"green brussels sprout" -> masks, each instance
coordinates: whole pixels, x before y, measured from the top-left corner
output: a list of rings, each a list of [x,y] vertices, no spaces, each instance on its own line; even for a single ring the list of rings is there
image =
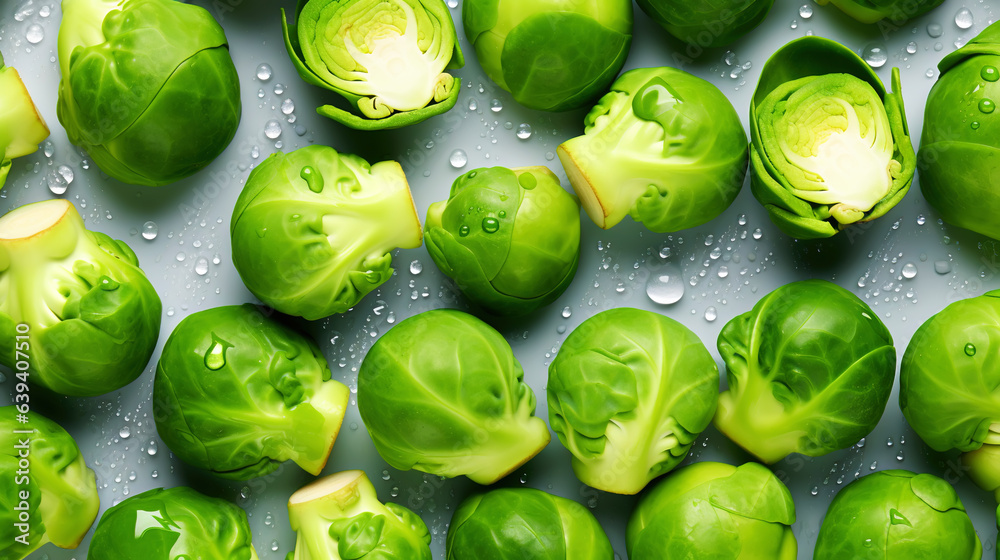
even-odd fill
[[[89,547],[87,560],[258,560],[251,542],[251,532],[246,514],[240,507],[221,499],[208,497],[188,487],[177,487],[168,489],[153,489],[129,498],[107,510],[100,519]]]
[[[509,91],[517,102],[528,108],[549,111],[562,111],[583,107],[604,92],[623,66],[631,45],[633,21],[632,4],[629,0],[587,0],[569,3],[558,0],[464,0],[462,7],[462,19],[466,36],[475,49],[477,57],[487,76],[503,89]]]
[[[315,476],[324,468],[345,415],[349,392],[346,386],[333,379],[319,347],[302,334],[264,315],[255,305],[246,304],[208,309],[185,317],[166,340],[154,379],[154,417],[160,438],[181,460],[225,478],[243,480],[268,474],[290,459]]]
[[[589,216],[601,228],[610,229],[628,215],[658,233],[677,231],[706,223],[727,209],[741,190],[746,173],[749,155],[745,132],[736,111],[722,92],[710,83],[680,70],[661,67],[634,69],[621,75],[585,118],[585,134],[565,142],[556,149],[569,179]]]
[[[277,152],[266,159],[251,172],[234,208],[231,224],[233,262],[246,287],[264,303],[283,313],[312,320],[347,311],[393,274],[390,252],[397,248],[418,248],[422,241],[421,227],[402,168],[396,161],[384,161],[371,165],[358,156],[339,153],[331,147],[312,145],[285,154]]]
[[[942,4],[945,0],[815,0],[817,4],[824,5],[831,3],[849,16],[862,23],[874,23],[887,18],[894,22],[901,23],[924,14]]]
[[[38,149],[38,145],[49,136],[49,129],[32,100],[17,70],[11,67],[5,66],[3,56],[0,52],[0,104],[3,108],[0,118],[0,188],[2,188],[10,169],[12,159],[33,153]]]
[[[431,560],[430,533],[421,518],[405,507],[392,503],[380,503],[372,484],[363,471],[354,470],[333,474],[303,487],[292,495],[288,504],[290,523],[297,536],[294,554],[288,554],[288,560]]]
[[[945,560],[981,560],[982,546],[971,522],[954,488],[942,479],[929,474],[918,474],[903,470],[887,470],[865,476],[853,482],[839,492],[829,507],[819,532],[813,558],[817,560],[868,559],[907,560],[922,559]]]
[[[715,462],[699,462],[680,469],[666,477],[641,498],[628,522],[626,533],[627,552],[629,560],[661,560],[666,557],[723,560],[795,560],[797,552],[797,543],[790,526],[795,522],[795,508],[788,488],[768,469],[757,463],[747,463],[738,467]]]
[[[580,324],[567,338],[550,366],[547,389],[550,426],[573,455],[572,468],[582,482],[600,490],[621,494],[636,494],[655,478],[673,469],[684,459],[699,433],[710,424],[718,401],[719,373],[715,361],[696,335],[680,323],[650,311],[626,308],[602,311]]]
[[[461,503],[453,514],[446,541],[446,560],[612,560],[615,555],[607,536],[591,512],[579,503],[532,488],[502,488],[470,496]]]
[[[904,417],[920,438],[932,448],[941,452],[955,449],[966,453],[965,458],[971,477],[985,489],[996,494],[1000,502],[1000,366],[995,357],[1000,348],[1000,289],[981,296],[955,302],[923,323],[913,335],[901,361],[899,403]]]
[[[363,130],[390,129],[414,124],[453,108],[461,89],[461,80],[444,71],[463,67],[464,63],[450,11],[442,0],[299,0],[296,12],[297,24],[290,24],[282,8],[282,23],[286,48],[297,71],[305,82],[338,93],[347,102],[317,107],[318,113],[352,128]]]
[[[4,341],[27,340],[28,370],[32,382],[57,393],[73,396],[95,396],[121,388],[134,380],[141,374],[150,358],[159,336],[161,303],[157,293],[138,265],[138,260],[128,245],[99,232],[88,231],[81,216],[70,202],[62,199],[52,199],[19,207],[0,218],[0,285],[4,286],[5,297],[0,299],[0,332]],[[11,369],[25,360],[12,343],[0,345],[0,362]]]
[[[424,228],[428,252],[439,268],[455,281],[462,293],[471,301],[492,313],[500,315],[524,314],[551,303],[565,291],[576,273],[580,249],[579,204],[560,185],[559,180],[548,168],[540,166],[510,169],[499,167],[473,170],[461,176],[453,183],[448,200],[430,204]]]
[[[718,47],[731,44],[754,29],[765,19],[775,0],[638,0],[639,7],[652,19],[674,37],[689,44],[701,47]]]
[[[40,547],[50,542],[59,547],[68,549],[77,548],[98,515],[99,502],[94,473],[89,469],[74,439],[59,425],[35,412],[30,412],[28,424],[16,422],[17,406],[0,407],[0,474],[4,482],[4,489],[0,494],[0,558],[7,560],[21,560]]]
[[[765,207],[772,221],[787,235],[802,239],[830,237],[852,224],[871,221],[885,214],[904,197],[913,179],[916,158],[909,138],[897,67],[892,70],[892,92],[887,92],[873,70],[856,53],[834,41],[810,35],[784,45],[765,64],[751,103],[751,184],[753,196]]]
[[[492,484],[532,458],[550,441],[550,435],[544,421],[534,416],[535,395],[523,379],[524,373],[503,336],[481,320],[460,311],[441,309],[425,312],[406,319],[388,331],[370,349],[359,369],[357,395],[358,409],[378,453],[394,468],[404,470],[413,469],[445,477],[464,475],[480,484]]]
[[[208,165],[226,148],[235,135],[241,115],[239,80],[223,30],[206,9],[172,0],[62,0],[63,17],[58,36],[58,51],[61,79],[56,113],[71,142],[86,150],[103,172],[125,183],[149,186],[165,185],[191,175]]]
[[[752,309],[728,322],[719,335],[718,347],[727,367],[728,389],[720,395],[715,425],[733,441],[766,463],[773,463],[794,452],[815,457],[851,446],[874,429],[884,412],[895,377],[896,353],[890,333],[871,308],[849,291],[824,280],[808,280],[788,284],[766,295]]]
[[[924,197],[946,222],[1000,240],[1000,222],[996,219],[1000,208],[1000,197],[991,181],[1000,167],[1000,124],[992,113],[1000,96],[1000,26],[994,23],[963,47],[943,58],[939,64],[940,77],[931,89],[927,100],[918,161],[921,176],[920,185]]]

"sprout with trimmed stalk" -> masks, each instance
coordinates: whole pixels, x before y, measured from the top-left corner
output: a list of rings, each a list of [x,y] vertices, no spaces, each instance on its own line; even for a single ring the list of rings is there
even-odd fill
[[[543,420],[534,416],[536,401],[531,388],[524,383],[524,372],[503,336],[481,320],[460,311],[440,309],[425,312],[406,319],[391,329],[374,344],[365,357],[358,374],[358,409],[378,453],[393,467],[402,470],[414,469],[445,477],[465,476],[480,484],[492,484],[522,465],[542,450],[551,438]]]
[[[0,471],[7,488],[0,494],[0,557],[9,560],[22,560],[47,542],[64,549],[77,548],[96,518],[99,510],[99,500],[94,473],[88,467],[73,437],[56,423],[33,411],[27,424],[16,422],[17,412],[13,406],[0,407]],[[14,433],[23,430],[30,433]]]
[[[0,52],[0,188],[2,188],[10,170],[12,159],[32,154],[38,149],[38,145],[49,136],[49,129],[30,96],[17,70],[11,67],[5,66],[3,56]]]
[[[358,156],[339,153],[331,147],[312,145],[287,153],[278,152],[267,158],[251,172],[234,208],[231,223],[233,262],[246,287],[264,303],[283,313],[312,320],[347,311],[393,274],[391,250],[420,247],[422,240],[422,230],[403,170],[396,161],[384,161],[372,165]]]
[[[288,555],[288,560],[431,560],[430,533],[421,518],[409,509],[393,503],[380,503],[372,484],[363,471],[353,470],[338,473],[322,478],[296,491],[289,500],[288,505],[290,523],[297,536],[294,552]]]
[[[489,312],[501,315],[521,315],[551,303],[565,291],[576,273],[580,247],[579,204],[559,185],[559,179],[548,168],[539,166],[510,169],[499,167],[472,170],[455,180],[447,200],[430,204],[425,225],[425,234],[428,251],[439,268],[456,282],[463,295]]]
[[[32,352],[29,367],[32,382],[58,393],[73,396],[95,396],[121,388],[134,380],[142,373],[155,347],[160,327],[161,302],[129,246],[102,233],[87,231],[82,218],[70,202],[61,198],[23,205],[0,218],[0,326],[4,340],[15,341],[15,332],[27,336]],[[13,344],[0,345],[0,363],[13,369],[17,362]]]
[[[611,228],[628,215],[654,232],[672,232],[704,224],[717,216],[730,206],[742,188],[748,164],[748,148],[745,132],[736,111],[722,92],[710,83],[680,70],[661,67],[634,69],[621,75],[585,118],[585,134],[560,144],[557,151],[568,177],[590,218],[602,229]]]
[[[572,465],[577,477],[586,484],[600,490],[621,494],[636,494],[655,478],[673,469],[686,457],[698,434],[710,425],[718,400],[719,373],[715,361],[695,334],[678,322],[655,313],[638,309],[620,308],[601,312],[586,320],[569,335],[550,366],[547,389],[550,426],[573,455]]]
[[[331,376],[326,360],[317,345],[300,333],[265,315],[257,306],[246,304],[202,310],[183,319],[168,338],[157,366],[154,382],[155,422],[160,437],[181,460],[225,478],[243,480],[272,473],[286,460],[293,460],[306,471],[317,476],[325,466],[345,414],[350,390]]]

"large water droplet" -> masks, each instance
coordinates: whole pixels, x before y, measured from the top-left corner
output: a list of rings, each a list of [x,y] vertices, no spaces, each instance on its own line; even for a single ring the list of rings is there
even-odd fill
[[[918,51],[918,46],[916,42],[912,41],[906,45],[906,52],[909,54],[914,54]]]
[[[129,426],[123,426],[119,431],[119,435],[122,439],[126,439],[130,437],[131,433],[131,431]]]
[[[467,155],[465,151],[461,149],[456,149],[451,153],[449,157],[449,161],[452,167],[457,169],[462,168],[468,163],[468,159]]]
[[[63,178],[67,185],[71,184],[73,181],[75,176],[73,170],[69,167],[65,165],[60,165],[57,169],[59,175]]]
[[[520,140],[526,140],[530,138],[532,134],[532,128],[529,124],[525,123],[518,124],[516,135]]]
[[[931,23],[927,25],[926,30],[929,36],[933,38],[938,38],[942,36],[943,32],[943,26],[938,23]]]
[[[890,509],[890,519],[892,525],[901,525],[912,526],[911,523],[905,516],[895,509]]]
[[[468,107],[469,111],[476,111],[478,108],[478,103],[476,99],[474,98],[470,98],[468,102]]]
[[[501,111],[503,107],[502,101],[498,99],[492,99],[491,101],[490,108],[492,112],[497,113]]]
[[[967,7],[961,7],[956,13],[954,19],[956,26],[963,30],[971,28],[974,23],[974,18],[972,13]]]
[[[288,98],[283,101],[280,106],[280,109],[283,114],[287,115],[291,114],[294,110],[294,103],[292,99]]]
[[[714,322],[717,318],[717,309],[713,306],[709,306],[704,313],[704,317],[706,321],[710,322]]]
[[[272,119],[265,124],[264,131],[265,136],[270,139],[277,139],[281,134],[281,126],[278,120]]]
[[[147,454],[151,456],[155,456],[157,452],[157,445],[155,441],[151,440],[147,447]],[[155,477],[155,470],[154,472],[154,479]]]
[[[482,222],[482,229],[487,233],[494,233],[498,231],[500,227],[500,223],[498,219],[491,217],[485,217]]]
[[[950,262],[941,260],[943,261],[936,261],[934,264],[934,268],[936,273],[941,275],[948,274],[952,269]]]
[[[470,230],[469,226],[465,225],[464,225],[460,227],[459,232],[460,237],[465,237],[469,235],[470,231]]]
[[[259,80],[263,82],[270,80],[272,73],[272,68],[267,63],[263,63],[257,66],[256,75]]]
[[[422,271],[423,267],[422,263],[418,260],[413,260],[410,264],[409,270],[411,274],[415,275],[419,275]]]
[[[233,345],[221,340],[213,335],[213,343],[203,359],[206,367],[211,370],[218,370],[226,365],[225,351]]]
[[[668,265],[658,270],[653,271],[646,285],[646,292],[648,297],[657,304],[666,305],[674,304],[682,298],[684,294],[684,284],[681,270],[673,265]]]
[[[207,274],[209,267],[208,260],[204,257],[200,257],[196,262],[194,269],[195,273],[199,275],[199,276],[203,276]]]
[[[994,112],[996,108],[993,101],[989,99],[983,99],[979,101],[978,107],[981,112],[985,114],[990,114]]]
[[[570,318],[572,314],[572,309],[568,306],[567,306],[562,309],[561,316],[564,318]]]
[[[873,68],[880,68],[887,62],[888,58],[885,46],[880,43],[874,42],[866,45],[862,51],[862,58]]]
[[[323,192],[324,184],[324,180],[322,174],[310,166],[305,166],[300,171],[300,177],[305,180],[310,191],[317,193]]]
[[[26,38],[29,43],[33,44],[37,44],[44,39],[44,30],[38,23],[34,23],[29,25],[26,31]]]
[[[911,279],[917,276],[917,268],[914,263],[906,263],[902,268],[902,275],[904,278]]]
[[[156,223],[152,221],[148,221],[143,224],[142,233],[142,237],[147,240],[153,240],[157,237],[158,231],[158,227]]]
[[[992,66],[984,66],[981,70],[980,74],[982,79],[989,82],[997,82],[1000,78],[1000,72],[996,67]]]
[[[964,350],[965,354],[970,357],[975,356],[977,350],[976,346],[972,343],[970,342],[965,345]]]
[[[798,12],[800,17],[804,19],[808,19],[812,17],[813,13],[813,7],[807,4],[805,4],[800,7]]]
[[[62,175],[53,170],[46,175],[46,180],[50,192],[56,195],[62,195],[68,190],[68,184]]]

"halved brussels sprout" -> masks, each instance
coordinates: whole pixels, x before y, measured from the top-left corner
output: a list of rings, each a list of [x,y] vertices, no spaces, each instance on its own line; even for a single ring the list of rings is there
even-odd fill
[[[585,135],[568,140],[558,147],[557,152],[572,185],[591,219],[602,229],[611,228],[628,215],[658,233],[677,231],[706,223],[728,208],[742,188],[749,156],[745,132],[736,111],[722,92],[712,84],[683,71],[665,67],[635,69],[624,73],[612,84],[611,89],[585,117]]]
[[[296,24],[290,24],[282,8],[282,22],[286,48],[298,73],[307,83],[330,90],[342,96],[347,103],[320,106],[316,112],[352,128],[364,130],[396,128],[416,123],[451,109],[459,96],[461,81],[445,71],[462,67],[464,62],[449,9],[442,0],[299,0],[296,10]]]
[[[248,304],[207,309],[185,317],[166,340],[154,380],[154,417],[160,437],[181,460],[226,478],[243,480],[268,474],[289,458],[313,475],[318,475],[325,466],[345,414],[349,393],[346,386],[333,379],[319,347],[304,335],[264,315],[255,305]]]
[[[874,23],[887,18],[894,22],[901,23],[924,14],[942,4],[945,0],[814,0],[821,5],[832,4],[856,20],[863,23]]]
[[[639,6],[646,14],[674,37],[689,44],[701,47],[718,47],[731,44],[754,29],[765,19],[773,5],[774,0],[637,0]]]
[[[63,198],[23,205],[0,218],[0,323],[0,337],[7,341],[15,341],[15,333],[28,336],[30,344],[30,381],[61,394],[75,396],[95,396],[121,388],[136,379],[149,361],[159,336],[161,303],[154,288],[138,265],[135,255],[126,243],[112,239],[103,233],[88,231],[75,207]],[[12,342],[0,345],[0,363],[13,369],[16,362],[15,348]]]
[[[678,322],[653,312],[627,308],[602,311],[580,324],[567,338],[549,368],[548,396],[549,422],[561,441],[573,455],[572,468],[582,482],[600,490],[622,494],[635,494],[642,490],[648,482],[676,467],[687,455],[698,434],[710,425],[718,400],[719,372],[714,360],[695,334]]]
[[[970,476],[986,490],[996,493],[1000,502],[1000,362],[995,358],[1000,346],[1000,289],[978,297],[962,300],[951,304],[921,325],[912,337],[901,361],[899,403],[906,420],[920,438],[932,448],[941,452],[955,449],[966,453],[964,459],[970,468]]]
[[[0,494],[0,556],[6,560],[20,560],[48,542],[65,549],[77,548],[98,515],[99,501],[94,474],[87,466],[78,446],[70,434],[54,422],[32,411],[27,424],[17,423],[15,406],[0,407],[0,474],[4,481],[4,489]]]
[[[963,47],[943,58],[939,64],[940,76],[929,93],[924,118],[924,125],[918,157],[921,191],[928,202],[948,223],[1000,240],[1000,197],[993,180],[1000,168],[1000,113],[994,113],[1000,93],[1000,25],[994,23]]]
[[[523,382],[524,373],[503,336],[487,324],[472,316],[455,310],[440,309],[425,312],[406,319],[392,328],[373,345],[365,357],[358,374],[357,400],[359,412],[379,454],[393,467],[402,470],[414,469],[445,477],[464,475],[479,484],[492,484],[532,458],[544,448],[551,438],[543,420],[534,416],[536,401],[531,388]]]
[[[591,512],[579,503],[532,488],[503,488],[471,496],[463,501],[455,511],[448,531],[446,549],[446,560],[510,560],[519,559],[542,560],[613,560],[615,555],[607,536]]]
[[[579,258],[580,240],[579,204],[559,185],[559,179],[547,167],[495,168],[472,170],[454,181],[448,200],[431,204],[428,210],[425,228],[427,248],[433,260],[444,273],[453,279],[466,297],[489,312],[501,315],[525,314],[554,301],[566,290],[575,275]]]
[[[817,560],[836,560],[877,558],[896,559],[981,560],[982,546],[969,517],[954,488],[944,480],[929,474],[918,474],[903,470],[887,470],[865,476],[851,483],[837,494],[827,512],[819,532],[813,558]]]
[[[773,463],[794,452],[812,456],[820,456],[852,445],[872,431],[880,420],[891,392],[895,375],[896,355],[890,333],[871,308],[849,291],[824,280],[808,280],[788,284],[766,295],[751,310],[727,323],[719,335],[718,348],[726,364],[729,388],[720,395],[715,425],[733,441],[766,463]]]
[[[135,185],[160,186],[188,177],[208,165],[229,145],[239,124],[241,112],[239,80],[223,29],[206,9],[172,0],[63,0],[58,46],[61,76],[57,114],[71,141],[87,151],[101,170],[118,180]]]
[[[465,0],[462,5],[462,18],[466,36],[476,51],[478,60],[488,77],[502,88],[510,92],[516,101],[527,108],[550,111],[562,111],[583,107],[604,92],[624,65],[631,45],[633,21],[632,3],[628,0],[585,0],[570,2],[559,0]]]
[[[627,553],[630,560],[662,560],[666,558],[680,558],[726,560],[795,560],[797,552],[797,543],[790,526],[795,522],[795,507],[789,490],[771,471],[757,463],[747,463],[738,467],[714,462],[699,462],[670,473],[642,497],[629,519],[626,534]]]
[[[401,165],[394,161],[384,161],[372,165],[358,156],[339,153],[328,146],[312,145],[285,154],[278,152],[267,158],[251,172],[234,208],[231,224],[233,262],[246,287],[264,303],[283,313],[312,320],[347,311],[393,274],[391,251],[400,248],[415,248],[422,244],[422,230]]]
[[[867,63],[849,49],[829,39],[809,35],[784,45],[765,64],[751,104],[751,183],[753,195],[765,206],[772,221],[787,235],[803,239],[830,237],[854,223],[871,221],[885,214],[904,197],[914,177],[915,161],[904,112],[898,69],[892,69],[893,92],[888,92]]]
[[[3,56],[0,52],[0,188],[2,188],[10,169],[12,159],[34,153],[38,148],[38,144],[49,136],[49,129],[38,111],[16,69],[5,66]]]
[[[251,542],[251,532],[246,514],[240,507],[221,499],[206,496],[190,488],[181,486],[168,489],[156,488],[128,498],[107,510],[101,518],[91,541],[87,556],[88,560],[179,560],[183,559],[242,560],[258,560]]]
[[[316,481],[295,492],[288,501],[290,523],[297,536],[294,553],[288,554],[288,560],[431,560],[430,533],[421,518],[405,507],[392,503],[381,504],[372,484],[363,471],[354,470],[337,473]]]

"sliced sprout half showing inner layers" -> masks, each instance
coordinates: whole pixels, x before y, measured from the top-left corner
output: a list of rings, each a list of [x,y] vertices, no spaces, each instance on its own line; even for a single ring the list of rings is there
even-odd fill
[[[442,0],[299,0],[295,25],[290,24],[283,9],[282,14],[286,48],[299,74],[305,82],[339,93],[347,102],[336,105],[323,105],[317,109],[318,113],[353,128],[363,130],[396,128],[419,122],[453,108],[460,91],[460,80],[445,71],[463,67],[464,62],[449,9]]]
[[[751,162],[753,195],[765,206],[773,222],[787,235],[803,239],[830,237],[850,225],[879,218],[900,201],[909,189],[915,171],[915,156],[908,134],[897,68],[892,71],[893,92],[888,92],[868,65],[854,53],[838,43],[819,37],[809,36],[793,41],[778,51],[766,62],[751,104]]]
[[[49,136],[49,129],[37,109],[16,69],[5,66],[3,56],[0,52],[0,189],[3,185],[10,170],[12,159],[34,153],[38,148],[38,144]]]

